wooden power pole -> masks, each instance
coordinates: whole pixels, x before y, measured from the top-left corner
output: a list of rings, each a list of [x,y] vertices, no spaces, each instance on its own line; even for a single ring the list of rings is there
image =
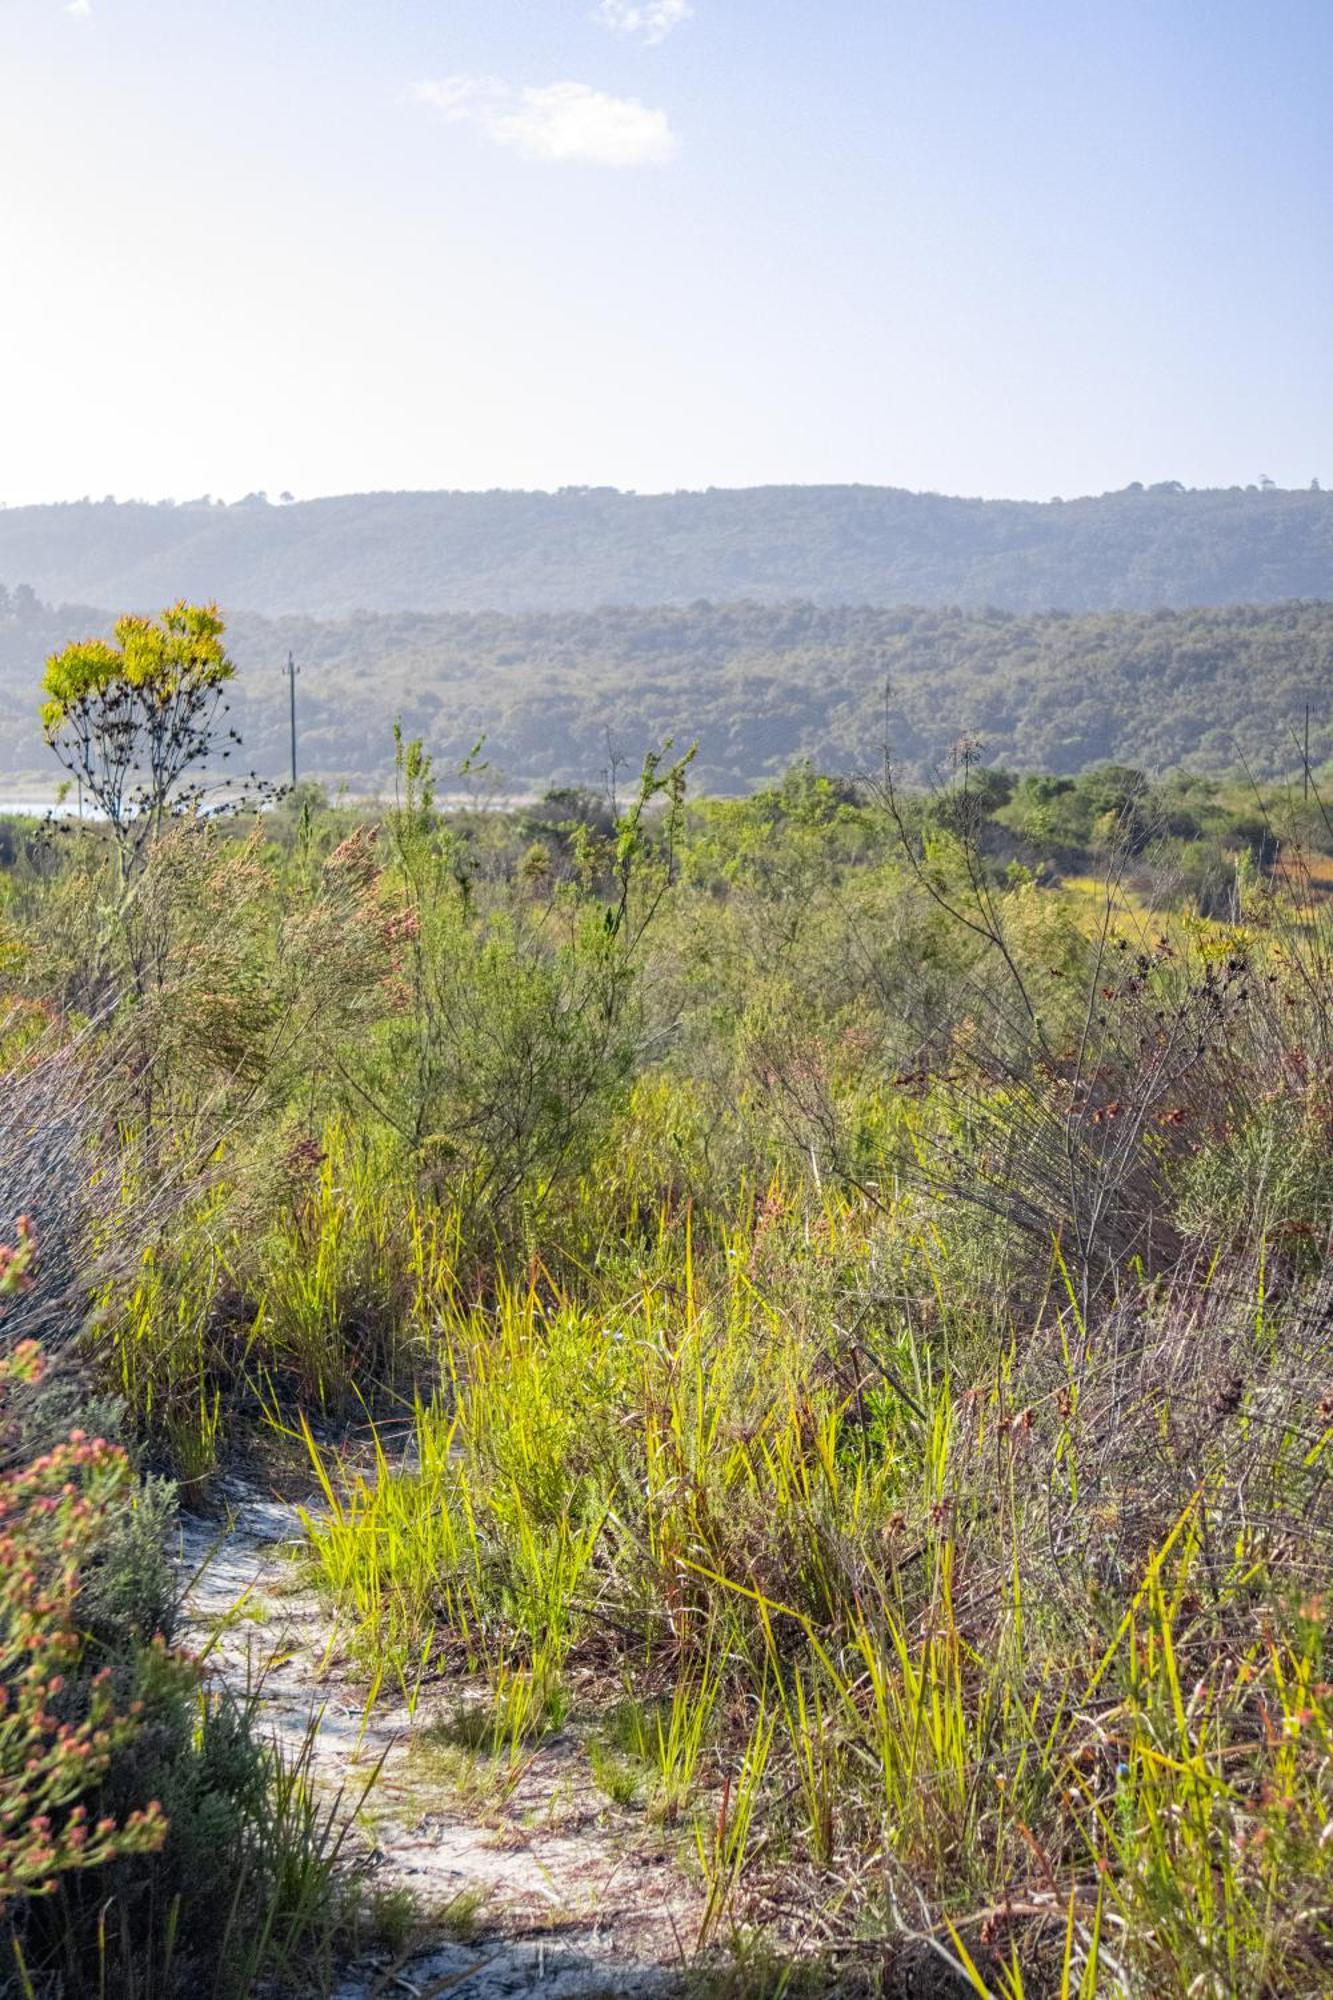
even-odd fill
[[[290,758],[291,785],[294,790],[297,783],[297,739],[295,682],[299,670],[295,663],[293,653],[289,651],[287,666],[287,674],[289,682]]]

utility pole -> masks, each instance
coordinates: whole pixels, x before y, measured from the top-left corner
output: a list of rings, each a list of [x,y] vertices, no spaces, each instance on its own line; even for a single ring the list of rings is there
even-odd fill
[[[293,653],[289,651],[287,666],[287,674],[289,682],[290,755],[291,785],[294,790],[297,783],[297,742],[295,682],[299,670],[295,663]]]

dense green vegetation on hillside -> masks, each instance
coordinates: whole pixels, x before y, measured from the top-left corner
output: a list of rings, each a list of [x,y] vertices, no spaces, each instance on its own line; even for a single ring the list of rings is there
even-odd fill
[[[383,493],[271,506],[258,497],[232,506],[90,502],[0,510],[0,577],[27,579],[46,598],[146,608],[183,596],[216,596],[232,610],[335,616],[357,610],[395,611],[593,609],[609,603],[682,604],[699,599],[992,606],[1016,610],[1138,608],[1333,596],[1333,494],[1248,488],[1188,491],[1169,483],[1050,504],[970,500],[877,487],[780,487],[636,497],[609,489],[572,489],[556,493]]]
[[[707,792],[747,790],[805,756],[824,769],[855,773],[879,764],[886,714],[892,751],[905,773],[920,781],[947,764],[960,737],[978,737],[989,762],[1067,774],[1109,759],[1161,770],[1177,764],[1214,772],[1244,763],[1261,775],[1292,767],[1306,700],[1311,701],[1314,760],[1333,756],[1333,605],[1304,603],[1153,614],[1040,615],[818,608],[809,604],[721,605],[508,617],[490,614],[365,616],[330,622],[239,617],[231,623],[232,651],[242,667],[233,706],[251,759],[265,776],[282,777],[289,761],[284,663],[290,648],[300,663],[301,767],[369,790],[387,778],[395,716],[450,769],[485,735],[485,756],[503,784],[517,791],[599,780],[607,762],[607,738],[624,755],[646,742],[698,743],[695,784]],[[0,769],[31,772],[44,762],[27,692],[47,652],[108,625],[106,614],[79,607],[46,608],[27,592],[0,600],[0,697],[9,720]]]
[[[524,1841],[515,1788],[544,1757],[561,1774],[550,1812],[599,1829],[607,1876],[647,1854],[691,1884],[695,1918],[671,1965],[697,1994],[1309,1999],[1333,1969],[1333,1677],[1331,1666],[1333,905],[1321,898],[1333,825],[1298,797],[1250,813],[1211,784],[1148,785],[1134,770],[1019,780],[966,763],[939,795],[833,781],[804,768],[749,797],[689,802],[686,767],[651,758],[617,800],[574,792],[516,811],[438,811],[428,756],[401,743],[394,804],[368,823],[305,792],[257,819],[201,816],[188,793],[227,673],[214,619],[185,611],[50,667],[44,727],[112,803],[107,821],[12,832],[0,880],[0,1308],[6,1349],[31,1336],[60,1367],[7,1378],[0,1659],[17,1700],[0,1732],[0,1980],[72,2000],[331,1991],[372,1887],[347,1867],[375,1835],[374,1795],[337,1868],[319,1814],[237,1705],[201,1689],[199,1664],[168,1650],[172,1593],[161,1562],[180,1485],[198,1507],[232,1468],[312,1489],[303,1559],[335,1621],[338,1700],[415,1699],[432,1824],[477,1814],[500,1847]],[[1049,844],[1071,847],[1101,888],[1029,864]],[[81,1414],[74,1442],[15,1471]],[[405,1982],[386,1941],[378,1991]]]

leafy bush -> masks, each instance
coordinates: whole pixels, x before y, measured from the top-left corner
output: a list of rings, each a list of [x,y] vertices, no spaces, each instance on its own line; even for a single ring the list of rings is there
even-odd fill
[[[65,1872],[99,1867],[119,1856],[152,1852],[165,1838],[166,1824],[158,1801],[138,1802],[122,1814],[90,1813],[89,1802],[117,1755],[132,1743],[142,1727],[136,1703],[127,1712],[117,1708],[109,1668],[80,1674],[85,1652],[74,1620],[83,1570],[104,1536],[106,1522],[123,1495],[130,1468],[123,1452],[77,1431],[66,1441],[0,1480],[0,1688],[0,1907],[11,1907],[15,1896],[48,1896]],[[26,1342],[0,1362],[0,1391],[40,1380],[41,1356]],[[5,1257],[0,1291],[15,1289],[24,1279],[31,1236]]]

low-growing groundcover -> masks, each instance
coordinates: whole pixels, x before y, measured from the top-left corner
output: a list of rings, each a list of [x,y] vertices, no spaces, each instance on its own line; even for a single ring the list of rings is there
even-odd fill
[[[314,1487],[305,1550],[368,1703],[454,1678],[484,1692],[433,1767],[444,1806],[502,1801],[535,1744],[567,1730],[613,1811],[637,1816],[698,1886],[693,1977],[711,1992],[907,1991],[936,1978],[995,1995],[1309,1995],[1333,1988],[1333,1679],[1327,1661],[1333,1366],[1329,1145],[1333,1132],[1333,997],[1317,801],[1259,800],[1259,831],[1218,795],[1191,808],[1119,770],[1074,795],[975,769],[930,800],[801,773],[748,801],[689,803],[683,764],[655,759],[628,803],[572,794],[525,812],[441,812],[424,750],[400,742],[395,798],[359,818],[308,793],[252,820],[166,810],[142,844],[95,825],[21,848],[4,878],[5,1176],[42,1252],[6,1330],[40,1337],[74,1403],[98,1401],[126,1453],[61,1604],[77,1691],[107,1666],[108,1762],[82,1802],[99,1839],[143,1846],[11,1891],[4,1916],[19,1991],[175,1992],[331,1982],[353,1894],[324,1809],[171,1647],[167,1477],[203,1506],[236,1455]]]

